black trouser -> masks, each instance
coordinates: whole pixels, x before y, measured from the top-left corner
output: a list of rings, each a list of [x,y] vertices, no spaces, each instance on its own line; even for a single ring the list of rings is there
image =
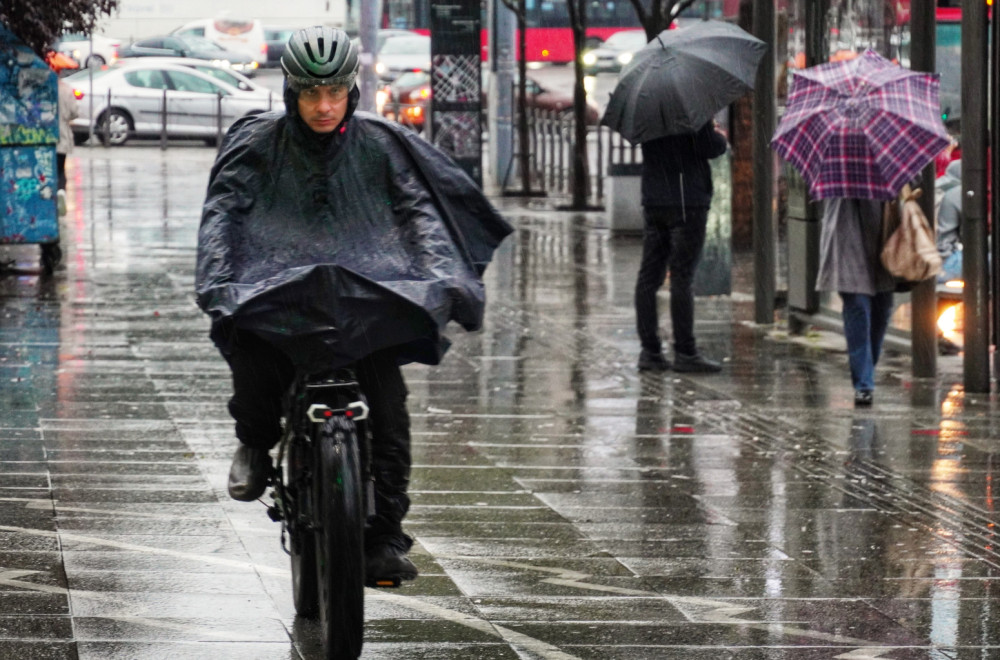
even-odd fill
[[[66,190],[67,180],[65,165],[67,155],[65,154],[57,153],[57,190]]]
[[[372,434],[372,467],[375,480],[375,517],[366,530],[366,546],[387,541],[409,545],[409,539],[402,533],[401,522],[408,510],[410,501],[407,494],[411,465],[410,442],[410,421],[406,406],[407,389],[399,367],[391,351],[379,351],[367,356],[351,366],[371,408],[369,422]],[[223,353],[232,371],[234,393],[229,403],[229,410],[236,422],[236,435],[241,442],[254,448],[269,449],[279,441],[283,398],[295,377],[295,367],[285,354],[256,335],[238,331],[232,335],[228,353]]]
[[[695,271],[705,242],[708,208],[646,207],[644,211],[644,232],[643,253],[636,284],[634,300],[638,335],[643,349],[659,353],[662,349],[658,328],[657,293],[662,286],[669,267],[670,277],[670,308],[674,351],[693,356],[697,351],[693,330],[694,322],[694,306],[693,283]]]

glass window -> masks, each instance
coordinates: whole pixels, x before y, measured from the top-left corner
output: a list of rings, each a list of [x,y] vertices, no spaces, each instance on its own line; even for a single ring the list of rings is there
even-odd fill
[[[210,81],[189,73],[174,71],[169,71],[168,75],[173,88],[178,91],[195,92],[202,93],[215,94],[220,93],[225,95],[225,91]]]
[[[124,78],[128,84],[134,87],[156,89],[168,89],[169,86],[163,75],[162,71],[154,69],[144,69],[140,70],[129,71],[124,74]]]

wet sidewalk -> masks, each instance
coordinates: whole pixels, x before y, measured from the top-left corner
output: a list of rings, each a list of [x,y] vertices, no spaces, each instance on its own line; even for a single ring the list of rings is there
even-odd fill
[[[637,240],[610,238],[605,217],[522,207],[509,200],[497,200],[516,227],[487,272],[489,305],[482,332],[452,332],[453,347],[440,367],[406,366],[414,434],[413,506],[407,521],[421,578],[395,591],[368,591],[365,658],[603,660],[1000,658],[1000,564],[992,483],[1000,437],[996,399],[962,392],[960,358],[939,358],[940,378],[914,382],[907,355],[889,354],[879,368],[875,406],[856,410],[840,338],[820,333],[793,342],[775,328],[755,327],[745,268],[737,269],[734,296],[697,299],[697,333],[702,350],[726,361],[722,375],[638,374],[631,296],[641,246]],[[0,248],[19,270],[0,279],[0,658],[269,660],[318,657],[316,626],[293,615],[287,557],[262,505],[232,502],[224,489],[234,439],[226,409],[228,370],[207,339],[207,320],[195,307],[192,288],[197,225],[213,149],[129,147],[120,149],[78,148],[70,160],[70,210],[63,227],[64,267],[48,278],[33,274],[37,247]]]

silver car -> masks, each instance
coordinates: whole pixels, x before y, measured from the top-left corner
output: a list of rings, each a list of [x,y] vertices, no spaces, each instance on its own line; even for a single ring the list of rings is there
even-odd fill
[[[79,143],[85,141],[91,132],[113,145],[123,145],[131,138],[159,138],[164,129],[168,138],[199,138],[211,145],[215,144],[220,131],[224,132],[238,119],[246,115],[269,110],[281,101],[270,92],[258,89],[245,91],[220,79],[183,65],[148,63],[141,59],[122,63],[106,69],[81,71],[66,78],[78,100],[79,117],[71,122],[75,140]]]

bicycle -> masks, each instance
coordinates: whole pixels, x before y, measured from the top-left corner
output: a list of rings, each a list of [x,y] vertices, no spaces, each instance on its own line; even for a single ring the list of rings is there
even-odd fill
[[[363,641],[365,569],[363,536],[366,518],[374,512],[374,486],[370,465],[370,441],[367,423],[369,408],[353,372],[339,368],[330,372],[297,376],[286,397],[276,465],[271,480],[274,503],[267,511],[272,520],[282,522],[281,546],[290,555],[294,606],[299,615],[320,620],[326,660],[353,660],[360,655]],[[369,585],[399,587],[398,581]]]

